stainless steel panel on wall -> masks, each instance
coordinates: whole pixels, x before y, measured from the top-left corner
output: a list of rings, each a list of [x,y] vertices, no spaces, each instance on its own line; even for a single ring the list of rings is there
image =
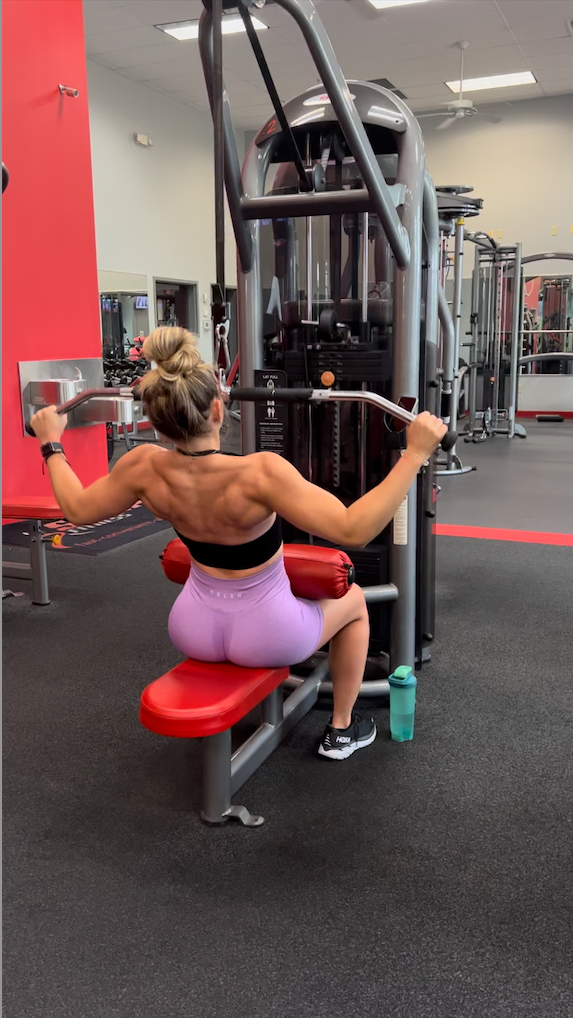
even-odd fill
[[[22,425],[23,434],[27,437],[25,426],[37,410],[44,405],[51,405],[52,398],[70,392],[73,397],[79,390],[104,387],[103,363],[98,357],[89,359],[54,360],[18,362],[23,420]],[[93,415],[88,415],[83,406],[68,415],[68,428],[84,427],[101,422],[101,417],[94,420]],[[114,420],[108,416],[105,420]],[[108,412],[112,412],[111,405]]]

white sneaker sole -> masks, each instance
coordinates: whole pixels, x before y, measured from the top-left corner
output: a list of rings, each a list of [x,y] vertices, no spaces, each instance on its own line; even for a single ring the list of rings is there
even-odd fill
[[[377,729],[375,725],[373,733],[366,741],[355,742],[338,749],[325,750],[322,744],[319,746],[318,754],[324,757],[335,760],[344,760],[348,758],[355,752],[372,744],[377,735]]]

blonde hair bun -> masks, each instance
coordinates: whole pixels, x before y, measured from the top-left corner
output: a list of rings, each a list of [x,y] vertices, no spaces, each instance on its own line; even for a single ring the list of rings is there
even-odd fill
[[[146,339],[143,346],[143,354],[147,360],[155,362],[158,375],[166,381],[174,382],[179,378],[188,378],[198,369],[199,365],[204,366],[194,336],[186,329],[179,327],[161,327],[154,330]]]

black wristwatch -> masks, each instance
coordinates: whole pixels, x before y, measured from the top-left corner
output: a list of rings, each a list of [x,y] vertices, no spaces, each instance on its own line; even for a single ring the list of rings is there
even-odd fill
[[[41,445],[41,453],[43,457],[45,462],[53,455],[57,453],[63,454],[65,457],[65,452],[62,444],[57,442],[49,442]]]

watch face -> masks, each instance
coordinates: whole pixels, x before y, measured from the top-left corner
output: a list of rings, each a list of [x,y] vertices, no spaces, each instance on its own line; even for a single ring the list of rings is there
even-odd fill
[[[46,443],[41,446],[41,453],[44,457],[44,458],[58,452],[63,452],[63,446],[59,443],[51,443]]]

